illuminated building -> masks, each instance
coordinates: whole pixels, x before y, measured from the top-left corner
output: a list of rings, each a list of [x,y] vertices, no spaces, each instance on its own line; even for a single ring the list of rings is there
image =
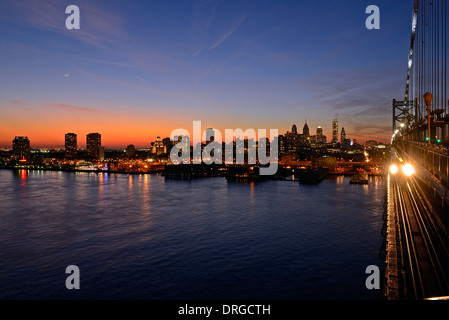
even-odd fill
[[[316,130],[316,142],[319,146],[320,145],[326,142],[325,140],[325,136],[323,134],[323,130],[321,126],[318,126]]]
[[[346,138],[346,135],[344,127],[342,127],[341,132],[341,138],[340,140],[342,144],[343,144]]]
[[[13,152],[14,158],[19,159],[29,159],[30,157],[30,142],[27,136],[16,136],[14,140],[13,141]]]
[[[320,143],[322,142],[323,130],[321,127],[322,126],[318,126],[316,130],[316,134],[317,142]]]
[[[280,135],[278,136],[279,148],[279,154],[284,154],[288,153],[286,151],[286,140],[284,135]]]
[[[77,135],[74,133],[68,133],[66,134],[65,135],[65,155],[67,159],[72,159],[76,158],[77,152]]]
[[[312,168],[322,167],[327,168],[328,168],[332,171],[335,171],[337,167],[337,160],[335,156],[328,156],[324,157],[312,157],[311,164]]]
[[[332,123],[332,143],[337,143],[338,141],[338,120],[336,119],[334,119]]]
[[[90,159],[94,159],[99,160],[100,158],[101,136],[101,134],[97,133],[89,133],[87,136],[87,142],[86,144],[87,154]]]
[[[99,149],[99,159],[100,161],[104,161],[105,159],[105,148],[102,146],[100,146]]]
[[[285,135],[284,139],[285,138],[284,144],[285,146],[285,153],[293,153],[298,151],[300,142],[300,136],[296,133],[292,132],[289,132]]]
[[[290,154],[295,153],[299,151],[302,144],[305,144],[311,141],[307,139],[308,137],[309,129],[306,123],[303,129],[307,134],[307,136],[304,134],[297,134],[297,127],[294,123],[290,132],[287,131],[284,135],[279,135],[278,140],[279,154]]]
[[[167,151],[166,147],[159,136],[158,136],[155,142],[152,143],[151,153],[158,155],[162,154],[167,153]]]

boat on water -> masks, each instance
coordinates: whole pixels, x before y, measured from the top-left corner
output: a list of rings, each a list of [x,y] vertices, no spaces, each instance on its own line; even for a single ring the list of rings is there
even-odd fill
[[[357,171],[351,178],[349,183],[352,184],[368,184],[368,174],[364,171]]]
[[[299,175],[299,181],[300,183],[309,184],[317,184],[323,180],[328,174],[330,169],[321,167],[316,167],[318,168],[306,169],[301,169]]]

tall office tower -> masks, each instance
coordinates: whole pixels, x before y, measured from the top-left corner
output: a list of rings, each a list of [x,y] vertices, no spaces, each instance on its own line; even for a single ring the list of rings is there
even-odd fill
[[[30,157],[30,142],[27,136],[16,136],[14,140],[13,141],[13,154],[14,158],[19,159],[29,159]]]
[[[101,138],[101,134],[97,133],[89,133],[87,136],[87,141],[86,145],[87,153],[88,157],[91,159],[99,160],[100,156]]]
[[[338,141],[338,120],[336,119],[334,119],[332,123],[332,143],[337,143]]]
[[[65,134],[65,154],[66,158],[71,159],[72,159],[76,158],[77,152],[77,135],[74,133],[69,133]]]
[[[319,144],[323,143],[323,128],[322,130],[321,126],[318,126],[316,130],[316,143]]]
[[[279,135],[278,138],[278,144],[279,154],[283,154],[287,153],[286,146],[286,140],[284,135]]]
[[[300,145],[300,139],[301,135],[299,135],[296,133],[292,131],[293,132],[287,132],[283,139],[283,141],[285,148],[285,153],[293,153],[297,151]]]
[[[295,134],[297,134],[297,126],[294,124],[293,124],[291,132]]]
[[[343,126],[342,128],[341,133],[341,143],[345,143],[344,142],[346,138],[345,130]]]
[[[303,134],[306,138],[310,136],[309,132],[309,128],[307,124],[307,122],[305,122],[305,124],[303,128]]]

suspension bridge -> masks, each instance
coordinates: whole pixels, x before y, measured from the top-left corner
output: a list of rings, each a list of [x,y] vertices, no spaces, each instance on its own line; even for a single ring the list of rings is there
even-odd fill
[[[415,0],[412,8],[411,38],[409,50],[404,100],[392,100],[392,118],[391,161],[386,192],[384,233],[385,282],[385,298],[391,300],[449,299],[449,129],[449,104],[447,93],[447,0]]]

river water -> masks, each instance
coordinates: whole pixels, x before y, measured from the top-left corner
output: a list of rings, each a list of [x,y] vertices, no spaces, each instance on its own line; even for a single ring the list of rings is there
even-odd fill
[[[352,300],[381,299],[382,290],[368,290],[365,285],[367,265],[377,265],[382,272],[383,262],[378,255],[384,238],[381,233],[385,182],[381,177],[371,177],[368,185],[350,185],[348,177],[339,176],[325,179],[318,185],[304,185],[291,181],[266,181],[254,183],[227,182],[225,178],[206,178],[190,181],[166,180],[160,175],[139,175],[0,170],[0,299],[9,299],[277,299],[321,300],[338,299]],[[68,290],[65,285],[68,265],[76,265],[80,271],[80,290]]]

